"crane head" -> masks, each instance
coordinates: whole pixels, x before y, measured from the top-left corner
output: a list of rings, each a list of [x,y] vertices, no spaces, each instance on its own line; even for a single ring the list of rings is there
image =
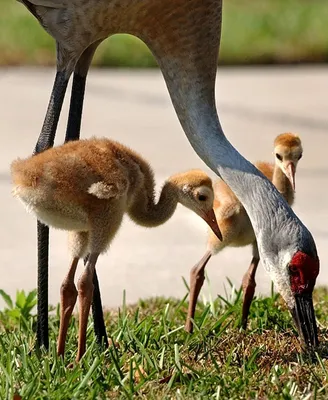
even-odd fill
[[[272,279],[277,289],[284,299],[289,310],[292,316],[300,337],[303,347],[308,349],[316,347],[319,343],[318,338],[317,327],[312,297],[313,291],[319,271],[319,259],[316,252],[309,251],[304,249],[300,250],[298,249],[281,251],[279,258],[275,260],[275,265],[271,264],[270,273]]]

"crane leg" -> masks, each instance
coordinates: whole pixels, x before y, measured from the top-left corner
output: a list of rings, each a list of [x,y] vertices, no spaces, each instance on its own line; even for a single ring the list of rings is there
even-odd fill
[[[78,282],[78,288],[79,310],[79,328],[78,351],[76,360],[79,361],[85,352],[86,346],[86,336],[88,317],[92,301],[94,287],[93,282],[94,273],[96,262],[98,257],[98,253],[91,253],[88,258],[86,264],[85,269]]]
[[[101,41],[100,41],[93,44],[84,51],[77,63],[74,72],[68,122],[66,131],[65,142],[72,140],[77,140],[80,138],[80,134],[83,106],[86,80],[92,58],[97,48]],[[94,323],[94,329],[98,344],[103,345],[107,348],[108,346],[108,340],[104,320],[99,284],[96,269],[94,269],[93,286],[94,284],[92,306],[92,311]],[[88,258],[87,256],[84,261],[85,266],[86,265]]]
[[[38,220],[37,225],[38,266],[38,285],[37,324],[37,343],[39,347],[44,346],[47,350],[49,346],[48,327],[48,266],[49,244],[49,227],[44,225]],[[53,146],[55,135],[60,114],[69,78],[64,71],[57,71],[54,84],[45,118],[41,132],[34,150],[33,154],[39,153]]]
[[[49,228],[38,221],[37,238],[38,236],[38,299],[37,322],[37,343],[39,347],[44,346],[47,350],[49,346],[48,325],[48,290],[49,248]],[[75,67],[70,108],[69,119],[66,134],[65,141],[79,139],[84,93],[87,73],[94,53],[96,49],[101,41],[90,45],[81,56]],[[41,132],[33,154],[36,154],[53,146],[57,127],[64,98],[71,73],[64,69],[57,72],[47,111]],[[61,51],[57,43],[57,52]],[[99,298],[97,303],[99,305]]]
[[[86,82],[86,76],[82,76],[75,72],[74,71],[73,79],[71,95],[69,113],[68,121],[66,130],[65,141],[66,142],[74,140],[79,140],[80,136],[81,123],[82,117],[83,105],[84,97]]]

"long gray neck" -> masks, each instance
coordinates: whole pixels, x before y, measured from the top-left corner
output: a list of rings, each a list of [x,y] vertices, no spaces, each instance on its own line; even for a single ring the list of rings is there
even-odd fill
[[[217,115],[214,94],[214,82],[207,82],[207,87],[200,78],[191,83],[182,77],[180,81],[176,76],[174,80],[169,76],[164,74],[171,97],[178,116],[190,143],[196,152],[208,166],[226,182],[244,206],[250,218],[257,239],[260,255],[264,263],[266,259],[277,259],[279,250],[289,248],[296,249],[298,243],[306,243],[311,247],[315,247],[311,234],[298,218],[271,182],[236,150],[227,139],[224,134]],[[269,269],[269,265],[264,266]]]
[[[237,151],[226,138],[223,132],[215,110],[202,102],[201,110],[199,107],[194,107],[186,117],[185,122],[188,139],[195,150],[208,166],[224,180],[232,190],[244,206],[250,218],[258,237],[259,233],[268,232],[268,225],[271,230],[276,230],[281,221],[292,223],[294,225],[301,224],[297,217],[270,181],[256,168]]]

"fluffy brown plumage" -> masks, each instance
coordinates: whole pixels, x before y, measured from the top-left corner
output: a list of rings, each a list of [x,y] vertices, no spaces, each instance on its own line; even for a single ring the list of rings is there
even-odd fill
[[[223,237],[223,241],[218,241],[209,231],[208,238],[207,251],[203,257],[195,266],[191,271],[190,295],[188,315],[185,327],[187,331],[192,332],[192,324],[191,320],[194,316],[197,299],[204,280],[204,269],[211,256],[217,253],[227,246],[236,247],[240,247],[252,244],[253,250],[253,257],[250,266],[243,279],[243,287],[244,297],[242,321],[243,328],[246,328],[248,314],[250,305],[253,298],[256,284],[255,281],[255,275],[259,260],[259,256],[254,232],[248,216],[242,204],[224,181],[220,179],[215,182],[214,187],[215,194],[214,207],[215,214]],[[296,135],[292,133],[285,133],[276,137],[274,144],[275,163],[261,162],[255,163],[255,166],[274,184],[290,205],[294,202],[295,173],[298,162],[302,155],[303,150],[300,138]]]
[[[172,216],[179,202],[199,215],[220,235],[212,207],[214,196],[211,179],[202,171],[194,170],[174,175],[167,180],[162,189],[159,201],[155,204],[154,177],[151,168],[145,160],[132,150],[116,142],[105,139],[90,139],[72,142],[48,150],[24,160],[17,160],[12,163],[11,172],[14,185],[13,192],[39,220],[48,225],[69,231],[72,261],[68,274],[63,282],[61,292],[61,321],[58,345],[58,354],[63,354],[69,320],[79,294],[80,315],[79,340],[77,359],[81,358],[85,351],[86,326],[93,293],[92,279],[98,255],[105,252],[119,228],[125,212],[137,223],[143,226],[153,227],[162,224]],[[78,293],[75,287],[74,276],[79,259],[88,253],[90,255],[84,271],[78,282]]]

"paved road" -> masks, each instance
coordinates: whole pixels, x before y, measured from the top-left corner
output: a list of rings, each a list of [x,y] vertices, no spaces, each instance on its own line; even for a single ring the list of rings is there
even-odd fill
[[[272,143],[275,135],[285,131],[295,131],[301,135],[304,146],[304,156],[300,163],[296,183],[297,190],[295,210],[312,232],[316,240],[321,261],[319,284],[328,284],[328,167],[327,150],[328,128],[328,68],[291,68],[283,69],[246,68],[242,69],[219,69],[217,87],[218,108],[225,132],[235,146],[250,160],[272,160]],[[195,167],[207,169],[191,148],[180,127],[161,76],[157,71],[143,72],[92,70],[88,82],[82,130],[84,138],[94,135],[114,138],[130,146],[145,156],[153,164],[159,188],[166,177],[173,173]],[[0,212],[0,277],[0,287],[13,295],[18,288],[29,290],[36,286],[36,244],[35,221],[10,194],[9,163],[18,156],[26,156],[31,153],[42,124],[54,75],[53,69],[17,69],[0,69],[0,133],[1,137],[0,184],[1,207]],[[126,219],[108,254],[100,258],[98,268],[104,306],[118,306],[121,302],[123,289],[127,290],[127,302],[134,302],[139,298],[160,295],[182,297],[186,291],[181,276],[188,278],[190,269],[205,251],[206,228],[203,222],[189,211],[181,207],[167,224],[154,230],[138,227]],[[208,272],[211,282],[211,288],[205,285],[203,296],[208,299],[209,294],[223,293],[227,275],[238,287],[251,256],[249,248],[227,249],[210,262]],[[66,233],[51,231],[50,303],[58,303],[60,284],[66,272],[69,259],[66,244]],[[265,293],[270,291],[270,280],[261,267],[258,274],[258,292]],[[58,130],[58,145],[63,140],[67,118],[68,102],[67,98]]]

